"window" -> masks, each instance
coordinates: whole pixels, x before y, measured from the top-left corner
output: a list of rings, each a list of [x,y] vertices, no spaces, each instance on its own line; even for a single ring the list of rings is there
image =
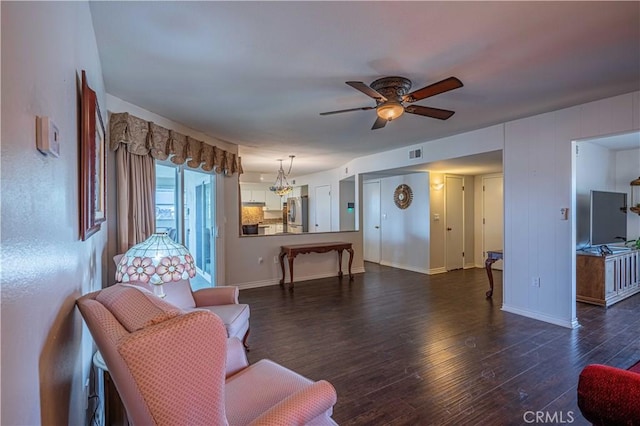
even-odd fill
[[[214,228],[214,201],[215,175],[156,162],[156,232],[168,232],[169,237],[186,246],[192,255],[196,264],[197,276],[191,280],[191,285],[194,290],[215,285]]]

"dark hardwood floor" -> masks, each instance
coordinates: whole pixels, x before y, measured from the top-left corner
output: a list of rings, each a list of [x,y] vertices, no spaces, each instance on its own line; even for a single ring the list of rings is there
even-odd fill
[[[573,330],[501,311],[502,299],[502,272],[494,271],[496,290],[491,301],[484,298],[489,284],[484,269],[461,270],[432,276],[366,263],[366,273],[356,275],[354,280],[330,278],[298,283],[293,294],[277,286],[241,290],[240,301],[251,306],[250,363],[266,357],[314,380],[325,379],[334,385],[339,395],[333,417],[340,425],[509,425],[532,424],[533,412],[542,411],[555,416],[556,421],[545,424],[587,424],[577,408],[576,389],[579,372],[588,363],[601,363],[626,368],[640,359],[640,294],[606,309],[578,302],[578,317],[581,327]]]

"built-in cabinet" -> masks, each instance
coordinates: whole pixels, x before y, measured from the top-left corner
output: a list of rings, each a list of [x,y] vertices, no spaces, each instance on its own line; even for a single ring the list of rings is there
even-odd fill
[[[265,184],[259,184],[248,183],[244,184],[241,184],[241,198],[242,202],[254,202],[265,203],[266,210],[282,210],[282,202],[281,197],[277,195],[272,191],[269,190],[269,185]]]
[[[640,292],[640,250],[630,250],[604,256],[594,253],[578,252],[576,258],[576,299],[581,302],[589,303],[607,307],[628,297]]]
[[[242,202],[257,202],[266,203],[266,194],[264,190],[258,190],[243,189],[241,192]]]

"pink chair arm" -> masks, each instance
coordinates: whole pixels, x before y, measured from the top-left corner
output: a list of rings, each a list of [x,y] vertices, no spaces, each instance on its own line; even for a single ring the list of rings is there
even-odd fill
[[[328,381],[320,380],[286,398],[254,420],[251,425],[255,426],[262,425],[266,426],[279,425],[304,425],[333,407],[337,400],[337,395],[334,387]]]
[[[221,287],[205,288],[193,292],[193,297],[197,307],[231,304],[238,304],[238,296],[239,292],[238,287],[234,286],[219,286]]]
[[[226,378],[244,369],[249,365],[242,342],[236,337],[232,337],[227,340],[226,374]]]

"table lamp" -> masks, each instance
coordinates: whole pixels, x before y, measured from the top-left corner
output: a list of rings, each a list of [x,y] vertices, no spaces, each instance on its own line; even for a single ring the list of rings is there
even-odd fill
[[[153,285],[154,293],[160,297],[165,297],[163,284],[193,278],[196,272],[193,258],[186,247],[173,241],[166,233],[155,233],[144,241],[131,247],[120,260],[116,269],[116,281],[121,282],[139,282]]]

